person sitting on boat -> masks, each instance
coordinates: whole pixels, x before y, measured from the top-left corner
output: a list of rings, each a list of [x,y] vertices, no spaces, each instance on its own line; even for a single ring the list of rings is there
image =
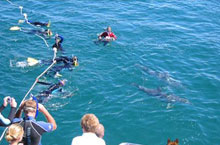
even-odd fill
[[[74,138],[73,139],[71,145],[105,145],[105,141],[101,138],[97,137],[97,135],[95,133],[96,129],[99,124],[99,121],[97,117],[93,114],[86,114],[82,117],[81,121],[81,125],[83,133],[82,136],[78,136]]]

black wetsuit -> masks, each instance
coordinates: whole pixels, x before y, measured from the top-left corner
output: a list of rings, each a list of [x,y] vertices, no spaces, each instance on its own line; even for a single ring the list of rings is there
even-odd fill
[[[63,62],[65,64],[73,64],[74,63],[72,58],[70,58],[65,56],[61,56],[55,59],[57,63],[59,63]]]
[[[35,117],[27,117],[23,118],[15,118],[13,121],[13,123],[18,123],[23,127],[24,131],[24,133],[22,143],[24,143],[24,145],[41,145],[41,140],[43,132],[44,133],[53,131],[53,125],[50,123],[41,121],[37,121],[33,118]]]
[[[36,26],[47,26],[48,24],[49,23],[36,22],[32,22],[28,20],[29,23]]]
[[[10,121],[10,123],[13,119],[15,115],[16,109],[16,107],[11,107],[10,114],[9,112],[8,118]],[[11,124],[6,124],[8,125],[4,124],[1,120],[0,122],[0,126],[8,126]],[[4,109],[5,107],[2,105],[0,108],[0,114]]]
[[[48,36],[48,31],[42,28],[43,29],[36,29],[38,30],[33,29],[21,28],[21,31],[29,34],[39,35],[44,37],[45,38],[50,38],[49,34]]]
[[[55,59],[57,63],[58,64],[63,63],[63,65],[60,65],[52,67],[46,74],[53,77],[57,72],[59,72],[64,69],[72,70],[74,66],[75,66],[74,61],[73,59],[65,56],[61,56],[61,57]]]
[[[45,99],[49,97],[51,93],[52,94],[55,90],[61,91],[59,92],[62,92],[62,88],[60,88],[64,85],[63,84],[59,82],[59,83],[54,84],[42,82],[37,82],[44,85],[50,85],[50,86],[47,90],[40,92],[40,94],[36,97],[39,103],[42,103],[44,100]]]
[[[74,64],[74,62],[72,58],[70,57],[65,56],[62,56],[55,58],[57,64],[63,63],[64,64]],[[40,62],[39,63],[44,65],[48,65],[52,63],[54,61],[52,60],[40,60]]]
[[[61,40],[59,42],[54,44],[52,47],[53,49],[54,47],[57,48],[57,50],[63,50],[61,43],[62,43],[64,39],[63,38],[62,36],[58,36],[58,38],[55,38],[55,40],[59,38]]]

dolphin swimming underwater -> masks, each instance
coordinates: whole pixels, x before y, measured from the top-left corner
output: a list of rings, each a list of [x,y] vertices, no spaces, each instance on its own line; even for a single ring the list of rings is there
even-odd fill
[[[152,89],[146,88],[137,84],[133,83],[132,85],[136,86],[138,89],[148,94],[148,95],[155,96],[160,96],[161,94],[161,89],[160,88],[154,89]]]
[[[144,71],[153,76],[154,76],[159,79],[163,80],[167,83],[171,85],[178,86],[182,86],[182,84],[178,81],[172,78],[169,74],[170,73],[164,72],[158,72],[151,69],[145,66],[138,64],[135,65],[140,68]]]
[[[178,96],[170,94],[163,93],[161,89],[160,88],[154,89],[144,88],[146,87],[133,83],[132,85],[136,87],[140,90],[148,94],[149,95],[154,96],[158,96],[158,98],[163,99],[170,103],[173,102],[179,102],[187,104],[192,104],[189,102],[190,101],[184,98],[181,98]]]

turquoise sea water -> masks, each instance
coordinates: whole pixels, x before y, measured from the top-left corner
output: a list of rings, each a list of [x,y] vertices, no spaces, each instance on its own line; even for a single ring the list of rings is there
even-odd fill
[[[24,7],[23,12],[27,13],[30,20],[43,21],[52,20],[51,28],[53,32],[62,35],[65,39],[63,43],[65,54],[69,56],[73,54],[78,56],[80,65],[72,71],[63,71],[61,75],[69,81],[63,90],[75,93],[70,97],[55,94],[45,105],[57,121],[58,127],[56,131],[44,135],[42,143],[50,145],[71,144],[72,138],[81,134],[80,119],[86,113],[95,113],[105,127],[105,142],[110,145],[116,145],[122,142],[131,142],[146,145],[165,145],[168,138],[174,139],[178,138],[181,145],[219,145],[220,121],[220,74],[220,0],[188,0],[182,1],[176,0],[160,1],[162,0],[132,1],[113,0],[115,1],[83,0],[73,1],[69,0],[59,1],[47,1],[21,0],[13,2]],[[7,95],[14,96],[19,103],[39,74],[47,67],[41,66],[20,68],[9,64],[24,60],[28,57],[33,57],[39,59],[49,59],[53,57],[52,49],[46,47],[44,43],[39,37],[21,32],[8,30],[12,26],[21,26],[27,28],[33,28],[26,24],[18,24],[18,19],[23,19],[18,8],[4,0],[0,0],[0,9],[0,93],[1,97]],[[192,104],[175,103],[171,104],[171,108],[167,108],[168,103],[147,94],[134,87],[131,83],[136,83],[147,88],[154,88],[161,87],[163,91],[189,100]],[[109,24],[114,32],[119,39],[107,46],[97,45],[93,43],[99,33]],[[169,74],[171,78],[179,81],[179,86],[155,77],[140,69],[137,64],[143,65],[157,72]],[[38,85],[33,91],[34,95],[46,88]],[[58,79],[44,77],[45,80],[56,83]],[[51,47],[54,42],[54,38],[47,41]],[[45,118],[40,114],[39,120]],[[3,114],[7,114],[9,110],[5,110]],[[1,144],[7,144],[4,140]]]

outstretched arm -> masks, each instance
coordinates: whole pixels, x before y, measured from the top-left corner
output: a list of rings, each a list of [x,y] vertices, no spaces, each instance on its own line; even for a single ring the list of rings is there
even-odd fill
[[[54,131],[57,127],[56,122],[52,116],[43,105],[39,103],[39,111],[42,112],[47,120],[47,122],[52,124],[53,125],[53,129]]]
[[[17,103],[14,98],[11,98],[11,103],[10,101],[11,108],[10,112],[8,116],[8,119],[11,121],[14,119],[17,105]]]
[[[51,85],[51,83],[44,82],[38,81],[37,83],[44,85]]]

